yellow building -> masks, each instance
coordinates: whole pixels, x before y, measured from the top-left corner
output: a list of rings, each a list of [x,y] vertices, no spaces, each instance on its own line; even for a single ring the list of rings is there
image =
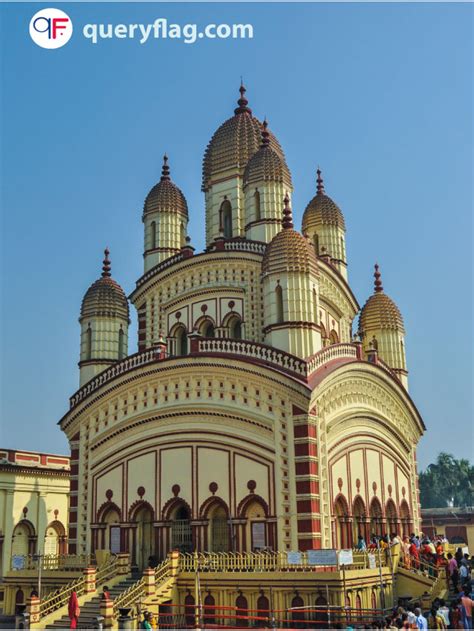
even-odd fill
[[[3,586],[8,575],[14,576],[15,572],[30,567],[32,556],[36,554],[56,556],[67,552],[67,536],[69,477],[69,457],[33,452],[0,449],[0,608],[2,608],[4,592]],[[24,602],[26,595],[21,584],[11,583],[16,588],[17,602]]]
[[[81,306],[80,383],[60,424],[71,446],[69,552],[82,554],[105,550],[130,553],[133,563],[144,569],[152,556],[162,560],[171,549],[206,551],[297,550],[350,547],[360,534],[419,530],[420,510],[417,485],[416,448],[425,426],[408,392],[403,319],[396,305],[384,291],[377,265],[374,291],[361,310],[349,283],[345,223],[342,211],[326,192],[318,169],[315,194],[305,209],[301,233],[294,227],[291,207],[292,179],[282,148],[273,133],[252,114],[242,85],[236,110],[213,134],[204,155],[202,189],[205,196],[206,249],[196,254],[186,233],[190,209],[180,188],[173,182],[165,155],[161,178],[146,196],[142,218],[144,226],[144,270],[129,298],[112,276],[108,250],[101,277],[88,289]],[[129,300],[138,313],[138,353],[128,355]]]
[[[446,507],[444,508],[434,508],[422,509],[421,513],[422,521],[422,528],[423,532],[433,539],[439,536],[447,539],[451,544],[463,547],[467,546],[472,554],[474,547],[474,507]]]

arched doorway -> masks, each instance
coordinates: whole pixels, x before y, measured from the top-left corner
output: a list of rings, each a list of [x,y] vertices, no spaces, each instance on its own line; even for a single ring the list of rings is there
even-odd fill
[[[358,495],[353,502],[353,524],[352,522],[353,530],[353,543],[355,546],[358,541],[358,537],[361,536],[367,541],[368,535],[366,525],[366,510],[365,505],[363,499]]]
[[[247,520],[246,531],[247,551],[256,551],[264,549],[267,547],[267,531],[265,510],[259,501],[255,500],[249,503],[245,512],[245,516]]]
[[[215,611],[214,606],[215,608],[215,600],[212,594],[208,593],[204,600],[204,620],[205,624],[216,624]]]
[[[269,600],[264,594],[260,594],[259,598],[257,600],[257,612],[258,613],[254,614],[260,618],[265,618],[262,620],[258,620],[254,621],[254,625],[258,627],[265,627],[269,626],[268,622],[270,618],[270,605]]]
[[[208,538],[210,551],[215,552],[228,552],[230,548],[229,526],[228,515],[224,506],[217,504],[211,511],[209,517],[209,534]]]
[[[191,552],[193,547],[192,542],[191,513],[188,507],[181,503],[175,510],[172,517],[171,532],[171,548],[183,552]]]
[[[295,627],[300,628],[304,627],[305,615],[305,611],[301,608],[304,607],[304,602],[301,596],[297,595],[293,597],[291,604],[291,618]]]
[[[134,521],[137,522],[135,548],[135,557],[138,567],[142,570],[149,566],[149,559],[152,555],[153,557],[154,549],[153,539],[154,533],[153,523],[154,517],[151,507],[144,505],[137,510],[134,517]]]
[[[190,593],[188,593],[185,598],[185,618],[186,626],[194,627],[196,622],[195,611],[195,601],[194,596]]]
[[[55,557],[66,553],[65,546],[65,529],[62,523],[58,521],[54,521],[48,525],[45,532],[44,549],[44,556]]]
[[[245,617],[248,616],[248,604],[247,599],[241,593],[236,600],[236,627],[248,627],[248,619]]]
[[[228,336],[230,339],[234,339],[238,340],[242,339],[242,324],[240,316],[234,315],[228,319],[227,324],[228,332]]]
[[[390,536],[393,534],[399,534],[398,516],[396,507],[392,499],[389,499],[386,504],[385,513],[386,516],[387,532]]]
[[[315,602],[315,606],[316,610],[314,617],[315,627],[322,629],[327,629],[329,620],[328,613],[328,604],[325,596],[319,595]]]
[[[407,501],[403,499],[400,505],[400,515],[402,531],[403,536],[410,536],[412,528],[412,523],[410,511]]]
[[[172,345],[171,354],[175,356],[184,356],[188,354],[188,339],[187,330],[185,326],[180,323],[173,328],[170,334]]]
[[[370,524],[370,528],[371,536],[376,535],[380,536],[384,534],[383,531],[383,517],[382,508],[380,502],[375,496],[371,501],[369,510]]]
[[[352,534],[350,530],[349,514],[349,510],[347,502],[343,495],[339,495],[334,502],[334,509],[336,532],[336,546],[343,549],[351,547],[352,543]]]
[[[105,535],[104,547],[112,553],[116,554],[121,552],[121,538],[120,517],[119,509],[114,506],[110,506],[103,515],[101,522],[106,525],[104,533]]]
[[[199,331],[202,336],[208,338],[214,338],[215,336],[215,327],[213,321],[209,318],[205,318],[202,322],[199,328]]]

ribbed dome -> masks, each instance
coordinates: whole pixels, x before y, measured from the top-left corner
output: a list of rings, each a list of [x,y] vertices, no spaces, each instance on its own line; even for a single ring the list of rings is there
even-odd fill
[[[337,205],[325,192],[320,170],[318,168],[317,173],[317,193],[309,203],[306,208],[303,215],[302,228],[304,233],[308,232],[319,225],[324,224],[334,225],[345,230],[345,224],[344,217],[341,210]]]
[[[318,274],[317,261],[314,249],[305,237],[293,229],[291,210],[289,206],[289,199],[286,195],[285,202],[283,224],[283,228],[272,240],[267,247],[262,262],[262,270],[264,274],[278,272],[300,272]]]
[[[188,216],[188,208],[186,200],[181,190],[171,181],[170,174],[170,170],[168,164],[168,158],[165,154],[163,160],[162,175],[160,180],[151,190],[145,200],[144,205],[144,214],[156,212],[176,212]]]
[[[375,264],[375,292],[367,301],[361,311],[359,322],[359,331],[363,332],[371,330],[394,329],[404,333],[404,323],[400,311],[395,303],[388,295],[384,293],[382,283],[380,279],[379,266]]]
[[[80,319],[97,316],[114,317],[118,317],[129,320],[129,306],[127,298],[122,288],[116,281],[111,278],[111,265],[108,257],[109,252],[106,248],[102,276],[90,286],[85,295],[82,302],[80,315]]]
[[[252,115],[252,111],[248,106],[248,102],[244,95],[246,91],[243,85],[240,89],[241,97],[238,101],[239,107],[235,109],[234,116],[225,121],[217,130],[212,137],[206,149],[203,162],[203,169],[202,190],[206,191],[208,187],[208,182],[211,175],[233,168],[244,168],[250,159],[259,149],[261,142],[261,129],[262,123]],[[270,132],[270,147],[283,158],[281,146],[275,136]]]
[[[244,186],[257,183],[263,181],[279,182],[285,184],[288,189],[292,189],[292,185],[291,176],[284,157],[270,146],[270,134],[267,128],[268,124],[265,120],[262,127],[262,143],[259,149],[250,159],[245,169],[243,178]]]

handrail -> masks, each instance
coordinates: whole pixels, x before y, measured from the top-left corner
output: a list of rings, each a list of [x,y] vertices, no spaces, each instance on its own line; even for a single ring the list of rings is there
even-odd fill
[[[342,358],[351,358],[358,359],[358,352],[357,345],[352,343],[340,343],[338,344],[334,344],[326,347],[317,352],[306,360],[308,374],[310,374],[318,369],[318,368],[332,360]]]
[[[15,555],[22,557],[24,561],[20,570],[38,570],[41,560],[41,569],[45,571],[51,570],[60,571],[81,571],[83,567],[87,566],[96,565],[95,555],[91,554],[76,555],[70,554],[64,554],[52,555]],[[11,570],[17,570],[14,566],[12,557]]]
[[[40,619],[44,617],[66,605],[72,592],[75,591],[78,596],[85,594],[86,580],[83,574],[82,576],[53,591],[48,594],[40,602],[39,609]],[[96,572],[96,585],[101,584],[116,574],[117,557],[113,554],[102,567]]]
[[[139,597],[143,595],[145,583],[143,577],[134,583],[128,588],[121,593],[113,602],[113,608],[114,616],[118,615],[119,609],[126,607],[130,604],[135,602]]]

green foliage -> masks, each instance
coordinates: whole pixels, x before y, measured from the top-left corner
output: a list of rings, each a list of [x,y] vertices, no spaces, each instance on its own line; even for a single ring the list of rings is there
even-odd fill
[[[474,467],[465,459],[457,460],[450,454],[441,451],[435,463],[429,465],[425,471],[419,473],[419,483],[422,508],[442,508],[448,506],[462,507],[474,505]]]

